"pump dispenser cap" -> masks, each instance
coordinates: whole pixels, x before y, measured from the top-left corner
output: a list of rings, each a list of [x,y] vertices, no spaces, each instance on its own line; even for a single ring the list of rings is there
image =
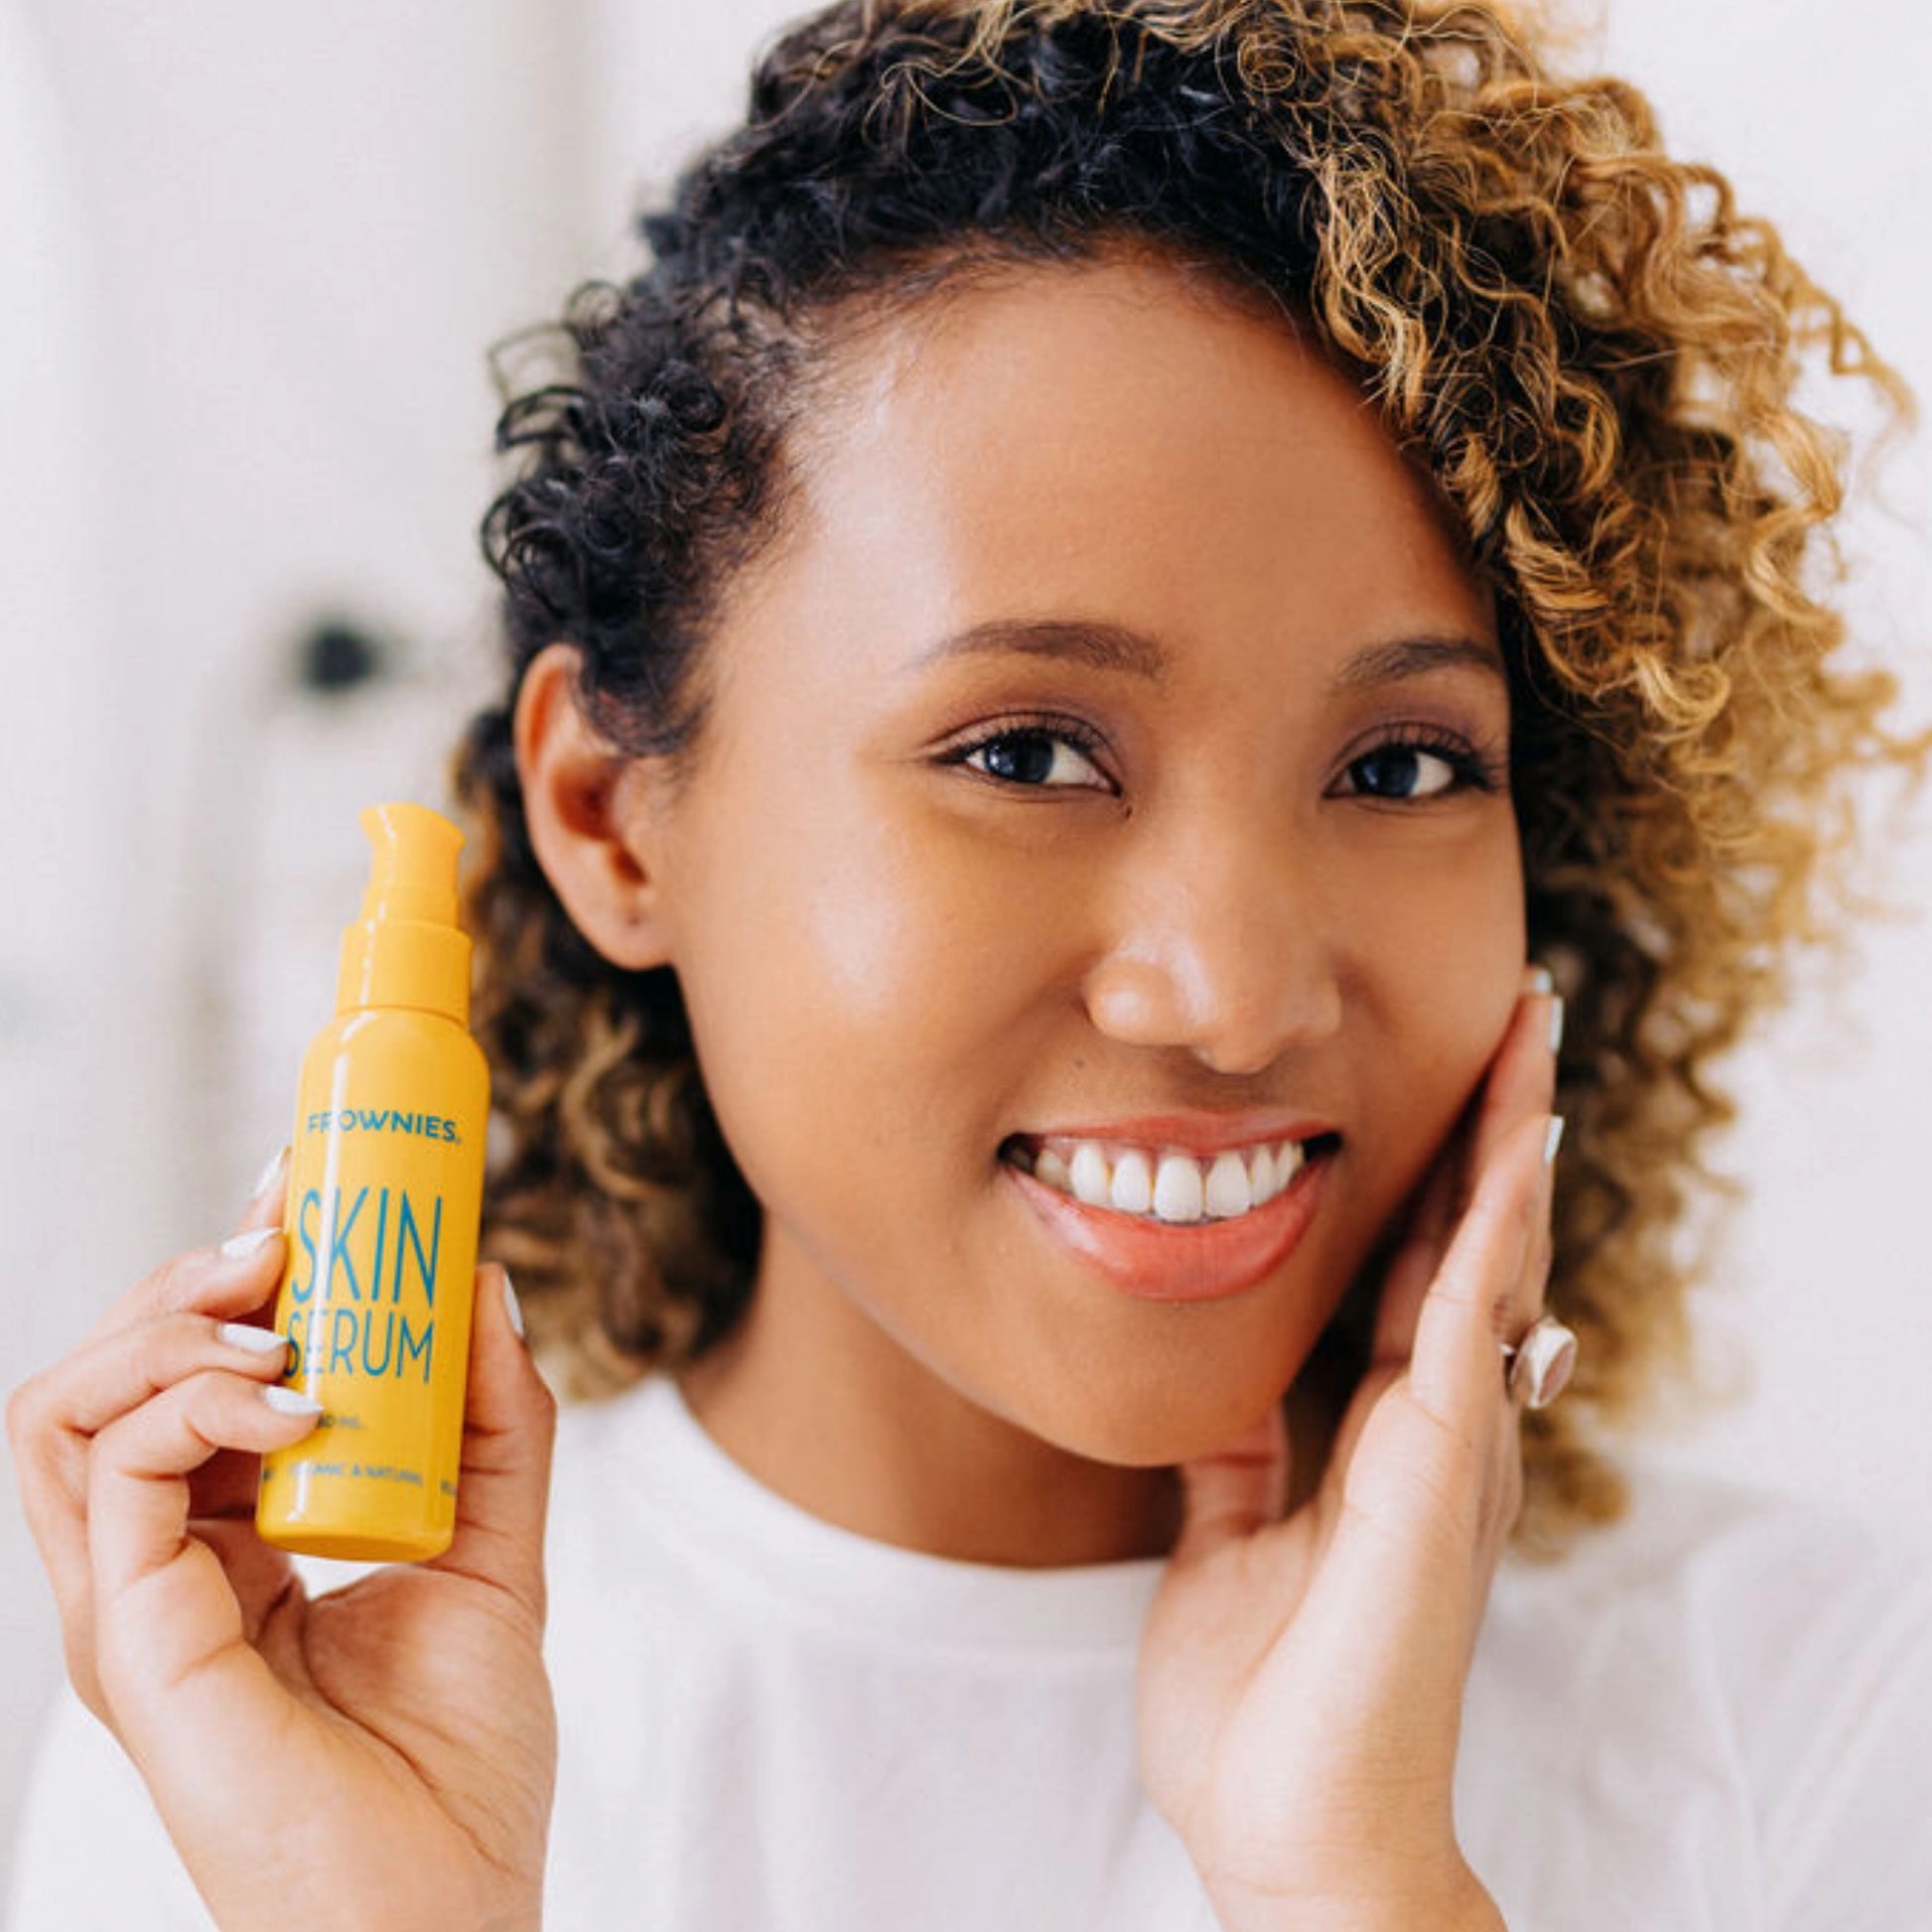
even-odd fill
[[[441,814],[413,802],[392,802],[365,808],[358,819],[372,845],[371,866],[359,921],[344,930],[337,1003],[338,1013],[366,1008],[408,1008],[442,1014],[468,1027],[472,943],[458,922],[457,862],[465,838],[458,828]]]

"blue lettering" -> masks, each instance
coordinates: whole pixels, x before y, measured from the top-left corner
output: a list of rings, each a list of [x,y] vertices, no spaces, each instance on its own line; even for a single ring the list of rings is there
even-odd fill
[[[457,1121],[451,1118],[395,1109],[347,1108],[338,1111],[322,1110],[306,1116],[302,1131],[307,1135],[325,1134],[333,1130],[340,1133],[364,1132],[393,1132],[415,1135],[432,1140],[460,1144],[462,1139]]]
[[[370,1279],[370,1298],[379,1302],[381,1276],[386,1237],[390,1192],[386,1186],[379,1190],[379,1216],[372,1260],[369,1271]]]
[[[397,1316],[401,1329],[401,1351],[397,1359],[397,1374],[399,1378],[407,1362],[420,1358],[422,1366],[421,1380],[425,1385],[429,1383],[433,1350],[434,1320],[425,1323],[420,1335],[415,1332],[406,1316]]]
[[[406,1191],[401,1198],[392,1299],[399,1303],[403,1297],[401,1288],[405,1242],[414,1246],[417,1269],[426,1302],[433,1311],[435,1302],[435,1275],[440,1243],[442,1199],[440,1192],[435,1198],[433,1223],[429,1251],[425,1258],[419,1226]]]
[[[339,1266],[348,1279],[349,1293],[358,1302],[361,1298],[359,1282],[347,1253],[347,1244],[354,1221],[366,1200],[368,1190],[365,1186],[358,1190],[346,1220],[341,1221],[330,1230],[330,1265],[325,1276],[325,1289],[329,1299],[334,1300],[336,1271]],[[337,1214],[341,1214],[341,1189],[337,1191]]]
[[[289,1280],[290,1307],[285,1324],[293,1355],[286,1380],[307,1381],[326,1375],[431,1379],[434,1347],[434,1314],[444,1202],[441,1193],[431,1193],[425,1216],[423,1199],[404,1187],[366,1185],[304,1190],[294,1227],[300,1251]],[[359,1256],[353,1243],[357,1221],[372,1194],[376,1197],[376,1218]],[[378,1305],[386,1299],[395,1306],[382,1311],[383,1333],[374,1333]],[[445,1124],[439,1117],[418,1116],[424,1132]],[[420,1322],[401,1311],[406,1299],[412,1309],[427,1308]]]
[[[354,1343],[359,1322],[357,1311],[342,1307],[333,1311],[328,1368],[332,1372],[354,1373]]]
[[[378,1376],[387,1373],[397,1317],[393,1310],[386,1315],[384,1325],[384,1345],[380,1361],[371,1360],[370,1340],[374,1324],[374,1311],[370,1311],[364,1322],[361,1355],[361,1368],[364,1373]]]
[[[292,1272],[289,1290],[293,1299],[299,1302],[307,1302],[314,1293],[317,1255],[315,1236],[310,1227],[311,1215],[321,1210],[320,1190],[310,1189],[303,1196],[298,1212],[298,1238],[308,1257],[308,1275],[306,1280],[298,1281]]]

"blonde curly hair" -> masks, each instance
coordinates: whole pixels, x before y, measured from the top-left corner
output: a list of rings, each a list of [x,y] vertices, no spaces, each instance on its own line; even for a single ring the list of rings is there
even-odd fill
[[[757,61],[746,123],[693,160],[641,226],[651,261],[628,285],[580,288],[560,323],[516,342],[555,354],[506,392],[497,445],[519,462],[483,528],[505,593],[508,685],[457,748],[455,789],[473,841],[464,911],[477,943],[476,1030],[492,1063],[502,1146],[486,1183],[484,1250],[513,1267],[545,1369],[566,1396],[591,1397],[694,1358],[732,1326],[752,1292],[760,1217],[710,1113],[674,976],[613,967],[576,932],[530,851],[509,728],[523,667],[554,638],[578,646],[582,708],[618,749],[677,762],[702,741],[701,650],[725,585],[779,535],[792,501],[786,433],[818,406],[830,351],[869,319],[904,312],[981,265],[1090,260],[1121,244],[1167,251],[1291,307],[1355,373],[1392,434],[1429,466],[1495,597],[1512,687],[1512,786],[1521,823],[1530,942],[1569,1002],[1558,1104],[1565,1116],[1550,1305],[1583,1335],[1580,1371],[1563,1403],[1527,1417],[1522,1550],[1550,1557],[1625,1503],[1599,1425],[1630,1422],[1665,1382],[1695,1380],[1684,1308],[1699,1265],[1680,1239],[1711,1136],[1733,1112],[1711,1067],[1787,990],[1793,948],[1828,935],[1859,767],[1921,768],[1927,743],[1886,729],[1893,679],[1836,661],[1847,626],[1828,599],[1848,445],[1792,405],[1809,363],[1861,379],[1899,426],[1913,413],[1905,385],[1716,170],[1666,156],[1645,97],[1620,79],[1560,77],[1550,31],[1481,0],[844,0],[777,35]],[[1306,1373],[1344,1391],[1361,1369],[1373,1283],[1357,1283]]]

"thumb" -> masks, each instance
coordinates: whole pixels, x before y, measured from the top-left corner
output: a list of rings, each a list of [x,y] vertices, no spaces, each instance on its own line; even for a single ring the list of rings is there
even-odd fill
[[[1277,1398],[1247,1431],[1210,1453],[1180,1463],[1184,1521],[1170,1562],[1174,1569],[1187,1569],[1205,1561],[1224,1547],[1250,1538],[1281,1519],[1289,1491],[1291,1447],[1283,1403]]]
[[[478,1578],[507,1590],[541,1626],[546,1611],[543,1549],[557,1405],[523,1340],[507,1270],[493,1262],[478,1269],[454,1538],[449,1548],[424,1567]]]

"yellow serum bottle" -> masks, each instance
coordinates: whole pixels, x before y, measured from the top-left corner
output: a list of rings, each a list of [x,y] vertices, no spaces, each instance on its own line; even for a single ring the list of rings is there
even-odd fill
[[[374,850],[359,920],[345,929],[335,1018],[311,1043],[301,1069],[284,1227],[289,1257],[276,1297],[273,1325],[292,1342],[284,1381],[323,1405],[317,1427],[299,1442],[263,1456],[256,1515],[259,1536],[287,1551],[357,1561],[423,1561],[442,1553],[454,1538],[488,1104],[488,1065],[468,1030],[472,943],[459,924],[457,888],[462,832],[442,815],[414,803],[386,803],[359,814]]]

